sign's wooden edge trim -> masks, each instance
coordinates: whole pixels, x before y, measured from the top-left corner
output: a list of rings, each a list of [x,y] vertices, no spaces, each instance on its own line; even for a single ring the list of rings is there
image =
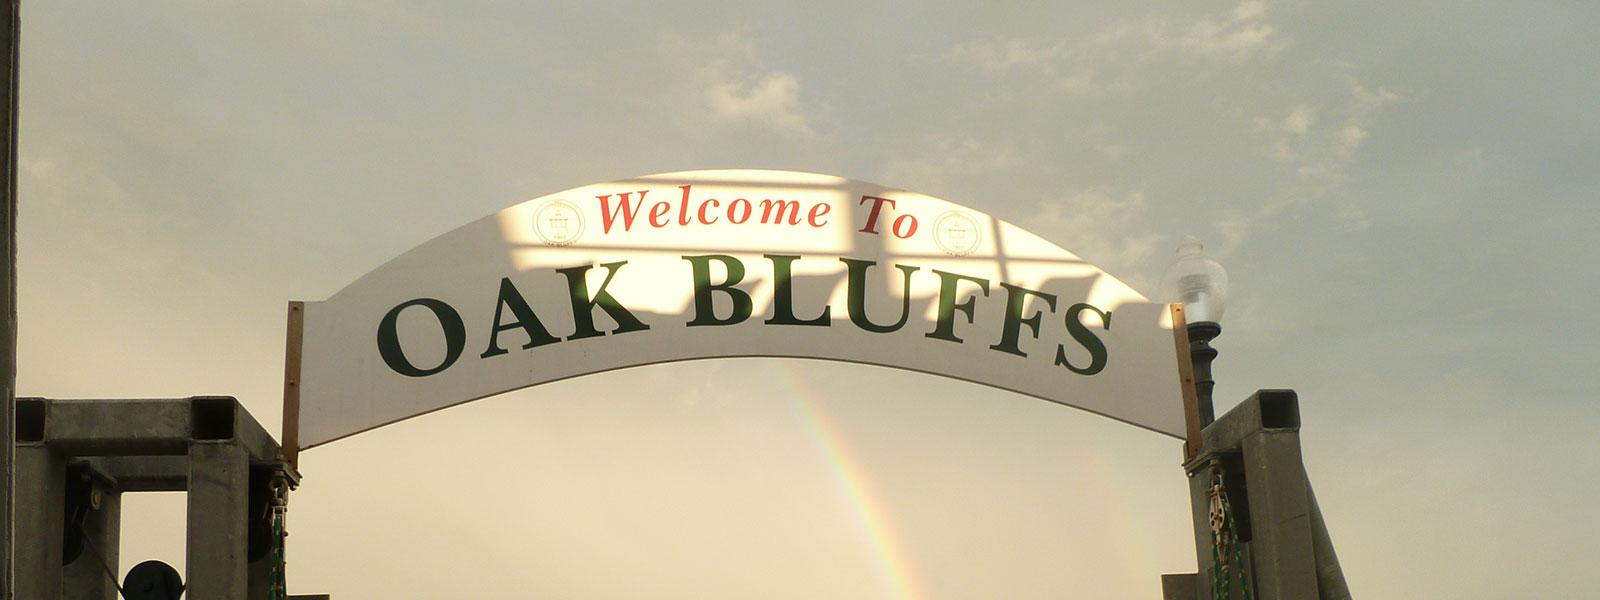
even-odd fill
[[[305,303],[301,301],[290,301],[288,305],[283,400],[283,409],[281,443],[284,457],[291,467],[298,471],[300,399],[300,387]]]
[[[1201,427],[1193,363],[1190,354],[1190,342],[1182,303],[1168,304],[1171,317],[1185,419],[1186,440],[1185,447],[1185,461],[1192,459],[1199,454],[1202,443]]]

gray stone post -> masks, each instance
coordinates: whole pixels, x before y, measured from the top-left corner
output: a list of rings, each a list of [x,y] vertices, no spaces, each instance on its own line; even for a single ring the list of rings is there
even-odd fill
[[[1192,521],[1198,568],[1196,578],[1195,595],[1191,596],[1194,600],[1213,600],[1210,575],[1214,565],[1214,561],[1209,523],[1209,506],[1208,487],[1212,474],[1212,467],[1206,462],[1200,462],[1187,474],[1191,501]]]
[[[16,447],[15,526],[15,597],[30,600],[59,600],[62,596],[62,571],[66,457],[43,444],[24,444]]]
[[[1235,519],[1240,520],[1242,562],[1248,566],[1249,582],[1257,600],[1348,599],[1349,595],[1311,491],[1302,460],[1299,433],[1300,421],[1297,398],[1292,390],[1260,390],[1203,430],[1201,448],[1186,460],[1198,563],[1193,595],[1187,595],[1190,587],[1178,575],[1164,581],[1164,593],[1170,597],[1212,600],[1212,534],[1209,527],[1209,487],[1214,469],[1223,468]],[[1229,573],[1230,583],[1236,589],[1238,573]]]
[[[1318,598],[1318,588],[1312,541],[1308,490],[1301,455],[1298,431],[1291,429],[1260,430],[1240,441],[1244,459],[1251,528],[1254,533],[1250,546],[1253,556],[1252,573],[1260,600],[1293,600]]]
[[[249,477],[249,455],[243,446],[231,441],[193,441],[189,448],[187,564],[187,597],[210,600],[247,600],[247,520]]]
[[[17,146],[19,94],[18,90],[20,43],[20,0],[7,0],[2,18],[8,31],[3,51],[7,67],[3,92],[8,107],[0,114],[7,139],[3,149],[5,156],[4,208],[0,210],[0,230],[5,237],[0,243],[6,248],[5,283],[0,286],[0,600],[12,600],[14,590],[14,487],[17,483],[14,447],[16,361],[17,289],[16,281],[17,247]]]

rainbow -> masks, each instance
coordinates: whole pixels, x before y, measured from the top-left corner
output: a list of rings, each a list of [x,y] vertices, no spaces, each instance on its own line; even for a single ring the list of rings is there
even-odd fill
[[[840,498],[850,512],[864,544],[874,553],[883,590],[881,597],[903,600],[921,600],[929,596],[919,580],[907,547],[867,469],[820,398],[789,359],[762,359],[790,400],[793,408],[814,436],[818,449],[825,457]],[[1156,547],[1138,544],[1137,540],[1160,536],[1155,523],[1135,518],[1126,508],[1146,503],[1147,483],[1117,469],[1104,455],[1105,446],[1113,440],[1096,437],[1097,428],[1088,430],[1085,436],[1069,436],[1066,455],[1080,457],[1067,466],[1085,479],[1084,496],[1077,499],[1080,509],[1098,514],[1098,524],[1106,533],[1093,535],[1098,542],[1108,544],[1096,554],[1104,559],[1095,562],[1116,572],[1112,579],[1134,580],[1148,572],[1163,568],[1165,556]]]
[[[892,520],[883,508],[884,504],[862,462],[820,402],[815,401],[811,389],[784,359],[763,360],[777,372],[779,381],[786,383],[795,407],[813,432],[829,464],[842,499],[849,507],[865,543],[875,551],[888,599],[919,600],[925,597],[913,570],[901,537],[897,535]]]

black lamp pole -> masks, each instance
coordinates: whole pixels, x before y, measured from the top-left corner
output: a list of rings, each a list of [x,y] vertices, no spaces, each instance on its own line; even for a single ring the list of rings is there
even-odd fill
[[[1211,375],[1211,364],[1219,352],[1208,343],[1221,333],[1220,323],[1209,321],[1202,321],[1187,324],[1191,358],[1195,380],[1195,388],[1199,415],[1202,428],[1215,421],[1212,393],[1215,385]]]

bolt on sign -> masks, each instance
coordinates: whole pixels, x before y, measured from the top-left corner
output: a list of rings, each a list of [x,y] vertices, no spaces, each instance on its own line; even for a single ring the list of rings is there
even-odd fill
[[[966,380],[1065,404],[1175,437],[1185,436],[1184,404],[1172,312],[1074,255],[1020,228],[944,200],[833,176],[779,171],[721,170],[671,173],[590,185],[530,200],[455,229],[388,262],[321,302],[292,303],[284,447],[300,450],[450,406],[539,384],[639,365],[725,357],[795,357],[880,365]]]

